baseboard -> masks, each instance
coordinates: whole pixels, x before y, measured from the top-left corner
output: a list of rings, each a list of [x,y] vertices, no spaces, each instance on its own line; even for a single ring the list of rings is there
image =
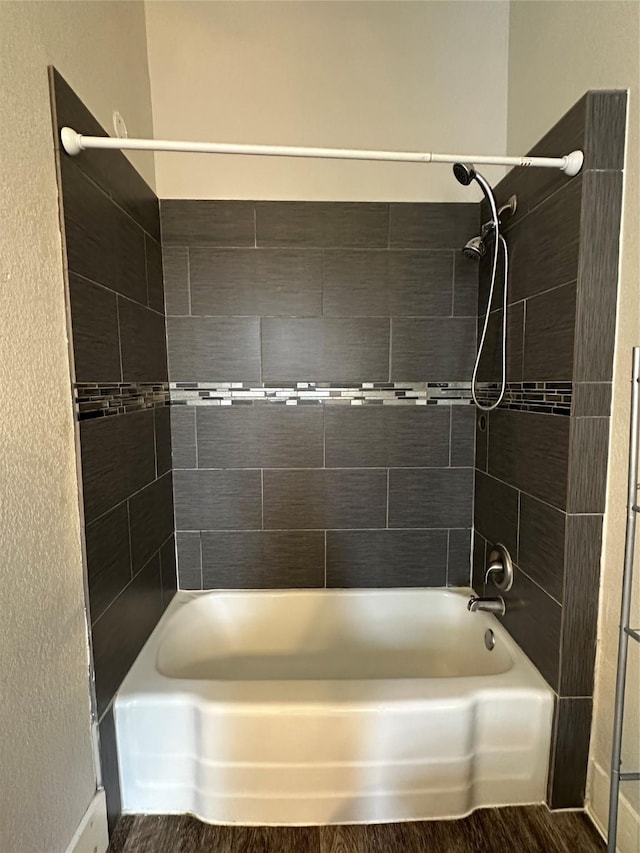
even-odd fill
[[[589,796],[585,808],[589,816],[602,836],[606,840],[607,832],[609,797],[609,775],[597,762],[591,761],[590,769]],[[624,794],[624,783],[622,783],[619,803],[617,845],[617,853],[637,853],[640,849],[640,815],[632,806]]]
[[[65,853],[106,853],[109,844],[107,820],[106,797],[103,789],[96,793],[82,819]]]

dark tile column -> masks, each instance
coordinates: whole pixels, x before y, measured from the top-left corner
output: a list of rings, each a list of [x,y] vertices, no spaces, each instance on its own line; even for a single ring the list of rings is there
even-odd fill
[[[557,695],[549,785],[549,804],[556,809],[583,806],[590,731],[597,623],[602,524],[605,503],[617,283],[626,97],[624,92],[588,92],[530,153],[541,156],[582,147],[586,154],[582,173],[573,180],[550,170],[514,170],[495,188],[500,205],[516,191],[519,209],[505,230],[511,255],[508,379],[530,398],[511,398],[509,411],[502,408],[484,417],[485,429],[477,428],[474,565],[473,586],[481,593],[488,550],[495,541],[507,542],[516,563],[516,580],[507,600],[506,626],[546,678]],[[489,382],[499,379],[499,317],[495,303],[480,377]],[[554,414],[552,401],[571,389],[571,415]],[[487,305],[487,265],[481,268],[479,312]]]
[[[72,348],[73,387],[78,422],[80,491],[83,499],[84,534],[93,668],[95,680],[94,714],[98,722],[102,775],[106,793],[110,829],[120,814],[117,753],[112,701],[123,679],[175,591],[176,579],[171,447],[162,260],[158,199],[121,152],[87,151],[74,160],[59,149],[58,129],[66,124],[87,135],[106,135],[101,127],[56,71],[51,69],[51,91],[56,145],[64,258],[68,282],[69,336]]]

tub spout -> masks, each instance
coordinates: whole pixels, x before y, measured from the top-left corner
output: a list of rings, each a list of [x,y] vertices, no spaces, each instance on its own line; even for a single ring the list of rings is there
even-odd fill
[[[484,598],[476,596],[472,596],[469,600],[467,607],[470,612],[483,611],[494,613],[503,616],[506,609],[504,600],[501,596],[493,598]]]

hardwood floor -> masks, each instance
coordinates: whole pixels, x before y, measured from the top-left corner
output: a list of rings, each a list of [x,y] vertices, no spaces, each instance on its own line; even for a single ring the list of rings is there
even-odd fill
[[[605,850],[605,845],[590,822],[583,814],[574,812],[550,812],[543,806],[478,810],[463,820],[388,824],[290,828],[284,827],[232,827],[205,824],[190,816],[126,816],[118,823],[108,853],[503,853],[598,853]]]

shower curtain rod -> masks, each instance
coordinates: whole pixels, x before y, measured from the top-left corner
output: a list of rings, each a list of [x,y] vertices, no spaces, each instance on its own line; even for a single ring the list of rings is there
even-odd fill
[[[62,127],[61,139],[64,150],[71,156],[77,156],[82,150],[95,149],[171,151],[178,152],[315,158],[403,162],[440,163],[464,162],[473,164],[557,168],[572,178],[579,173],[583,165],[584,155],[580,149],[561,157],[516,157],[463,154],[440,154],[432,153],[284,146],[194,142],[182,141],[85,136],[68,127]]]

